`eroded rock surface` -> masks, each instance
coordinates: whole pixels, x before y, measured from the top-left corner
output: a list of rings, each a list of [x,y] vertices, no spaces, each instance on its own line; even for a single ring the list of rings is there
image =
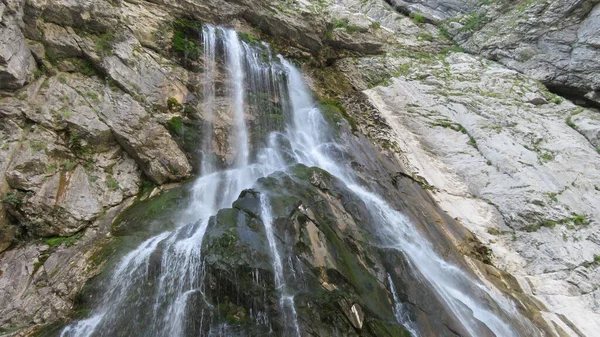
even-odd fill
[[[179,50],[172,45],[176,25],[203,22],[231,25],[255,38],[269,39],[279,51],[302,62],[313,89],[322,97],[340,101],[346,110],[327,115],[339,134],[353,144],[371,141],[397,162],[377,165],[379,152],[351,145],[348,153],[339,156],[376,159],[347,163],[420,224],[447,256],[469,255],[464,264],[486,275],[481,278],[511,290],[530,314],[540,312],[552,335],[593,336],[599,329],[599,262],[599,119],[597,110],[582,108],[547,91],[536,79],[558,92],[588,103],[598,102],[598,1],[486,1],[482,6],[475,0],[391,1],[395,8],[414,17],[400,15],[383,1],[249,1],[242,3],[218,1],[5,1],[0,2],[0,91],[0,134],[0,329],[19,329],[24,337],[42,325],[73,315],[73,302],[86,280],[103,269],[96,254],[117,211],[144,187],[182,180],[199,170],[198,137],[206,123],[201,101],[203,59],[191,57],[202,46],[199,36],[185,35],[187,49]],[[332,195],[331,180],[321,177],[302,187],[331,207],[295,195],[275,208],[278,240],[300,259],[289,264],[302,271],[314,293],[302,288],[298,301],[317,309],[302,310],[300,324],[315,334],[330,334],[333,326],[348,335],[398,336],[406,333],[394,323],[387,280],[375,267],[386,265],[395,280],[408,280],[403,258],[365,244],[366,225],[355,199],[344,205]],[[242,249],[231,259],[213,248],[223,244],[223,253],[239,244],[258,256],[268,255],[255,205],[258,191],[241,196],[236,205],[217,214],[203,248],[211,263],[208,284],[216,301],[228,296],[228,306],[220,313],[240,324],[252,304],[262,310],[273,310],[273,279],[265,260],[249,260]],[[111,233],[121,242],[133,233],[156,233],[174,224],[157,215],[184,201],[178,191],[138,203],[116,221]],[[232,144],[228,83],[217,75],[214,129],[215,162],[222,168],[232,164],[236,151]],[[257,303],[225,286],[230,270],[247,272],[249,267],[260,269],[264,288],[252,293],[272,297],[269,303]],[[429,308],[413,308],[418,322],[432,333],[454,330],[451,320],[438,312],[433,298]],[[422,21],[441,23],[462,47],[505,65],[462,53],[451,53],[452,44],[436,26]],[[408,286],[400,291],[402,301],[432,295]],[[372,289],[353,281],[348,272],[355,270]],[[158,216],[149,228],[138,227],[148,215]],[[448,215],[437,209],[423,188],[427,189]],[[449,219],[448,214],[474,233],[476,238]],[[514,274],[518,282],[482,261]],[[355,135],[344,134],[347,119]],[[333,324],[311,325],[331,317]],[[340,220],[331,224],[323,215]],[[530,295],[541,303],[530,304]]]

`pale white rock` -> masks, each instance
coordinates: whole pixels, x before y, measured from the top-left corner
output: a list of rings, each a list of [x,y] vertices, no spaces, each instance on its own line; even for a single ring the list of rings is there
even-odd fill
[[[566,117],[573,113],[592,122],[598,113],[580,108],[566,101],[559,104],[533,105],[522,101],[529,92],[550,102],[552,95],[540,89],[537,83],[511,70],[466,54],[452,54],[441,61],[412,62],[407,76],[392,79],[387,85],[364,91],[392,130],[391,137],[403,151],[399,156],[413,174],[423,177],[435,188],[434,197],[451,216],[457,218],[494,251],[496,266],[513,274],[523,283],[529,283],[528,292],[542,301],[550,311],[544,316],[551,320],[569,320],[557,323],[572,335],[577,334],[567,326],[571,324],[588,336],[592,336],[600,327],[598,266],[580,267],[600,252],[600,243],[595,237],[600,225],[600,192],[596,187],[600,178],[600,156],[590,141],[566,123]],[[553,228],[543,227],[550,221],[556,222]],[[394,64],[394,60],[379,60],[383,64]],[[587,227],[577,221],[588,221]]]

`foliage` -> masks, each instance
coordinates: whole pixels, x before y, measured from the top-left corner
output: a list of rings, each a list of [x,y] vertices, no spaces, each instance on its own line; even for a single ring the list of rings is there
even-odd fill
[[[421,33],[417,34],[417,38],[421,40],[428,41],[432,41],[434,40],[434,36],[429,33],[425,32],[423,33]]]
[[[252,35],[248,33],[244,32],[238,32],[238,35],[240,39],[246,42],[251,43],[255,43],[259,41]]]
[[[171,51],[177,54],[181,57],[193,59],[197,59],[201,55],[202,51],[200,44],[199,36],[201,31],[201,23],[192,20],[181,18],[174,21],[172,25],[174,30],[171,45]]]
[[[349,124],[353,132],[358,130],[356,122],[346,111],[340,103],[340,102],[334,100],[326,99],[321,101],[320,109],[322,113],[325,118],[331,125],[336,131],[339,131],[339,123],[343,117]]]
[[[178,136],[182,136],[184,132],[183,118],[176,116],[167,121],[167,125],[169,130],[174,134]]]
[[[486,13],[473,13],[467,17],[466,21],[461,29],[464,30],[477,30],[483,27],[489,20],[489,19],[486,15]]]
[[[19,205],[22,202],[20,194],[18,192],[16,193],[8,192],[1,200],[0,198],[0,203],[5,203],[10,205],[14,207]]]
[[[342,29],[349,33],[359,32],[360,31],[360,27],[356,25],[352,24],[350,24],[348,19],[344,18],[339,20],[334,21],[334,27]]]
[[[102,34],[93,36],[93,40],[95,41],[95,46],[97,51],[100,55],[105,56],[111,54],[113,50],[113,45],[116,39],[115,33],[109,31]]]
[[[106,185],[108,188],[108,189],[113,191],[118,189],[120,187],[118,182],[114,177],[110,176],[107,177]]]
[[[168,110],[174,112],[178,112],[183,110],[183,106],[182,105],[177,99],[173,97],[169,97],[167,100],[167,106]]]
[[[53,237],[44,239],[44,242],[51,248],[59,246],[62,244],[66,247],[72,246],[81,236],[83,234],[80,232],[71,236],[65,237]]]
[[[374,29],[379,29],[381,28],[381,24],[379,22],[375,21],[373,21],[372,23],[371,21],[370,27]]]
[[[410,17],[411,17],[414,23],[418,24],[422,24],[426,22],[426,20],[424,16],[422,14],[418,13],[410,13]]]

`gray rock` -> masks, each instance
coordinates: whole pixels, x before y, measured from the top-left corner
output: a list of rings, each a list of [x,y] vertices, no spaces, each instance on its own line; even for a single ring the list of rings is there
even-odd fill
[[[570,334],[577,335],[564,321],[591,337],[598,328],[598,279],[594,278],[597,267],[589,274],[582,275],[577,266],[590,262],[600,247],[594,236],[598,230],[600,215],[597,205],[600,196],[597,182],[600,178],[600,156],[596,149],[598,129],[598,113],[564,101],[551,104],[533,105],[522,102],[551,101],[554,95],[540,89],[538,83],[500,65],[461,53],[449,55],[442,60],[425,62],[416,59],[404,67],[411,70],[380,87],[365,91],[383,120],[374,122],[390,132],[377,134],[395,142],[402,152],[398,154],[414,176],[424,177],[429,184],[435,186],[433,196],[453,218],[457,218],[494,251],[494,265],[519,276],[519,284],[535,284],[527,293],[534,295],[548,307],[548,319]],[[381,63],[392,70],[397,59],[392,59]],[[577,130],[570,127],[565,119],[569,114]],[[589,226],[573,220],[576,215]],[[576,279],[578,287],[571,284]]]
[[[14,18],[7,13],[4,9],[4,4],[0,4],[0,89],[7,89],[12,90],[20,88],[32,78],[32,74],[35,67],[35,61],[25,41],[25,39]]]
[[[436,0],[432,1],[424,0],[390,0],[389,3],[398,10],[405,13],[418,13],[430,20],[435,21],[443,20],[448,18],[467,13],[473,10],[476,5],[479,5],[480,1],[476,0]]]
[[[554,0],[542,2],[538,1],[510,4],[498,2],[480,10],[477,15],[484,15],[488,18],[481,23],[482,27],[474,27],[475,31],[457,29],[455,39],[468,51],[481,54],[531,76],[541,81],[558,92],[598,104],[597,92],[600,88],[600,46],[599,42],[600,22],[600,5],[598,0],[565,1]]]
[[[169,181],[177,181],[187,178],[191,172],[191,167],[185,155],[179,148],[166,129],[161,125],[153,122],[145,110],[129,95],[107,91],[105,98],[108,104],[103,105],[100,112],[106,122],[113,131],[118,142],[137,162],[147,175],[159,185]]]

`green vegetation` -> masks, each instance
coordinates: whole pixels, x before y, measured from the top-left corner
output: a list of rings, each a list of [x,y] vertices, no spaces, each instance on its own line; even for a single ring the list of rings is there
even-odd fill
[[[358,32],[360,31],[360,27],[356,25],[352,24],[350,24],[348,19],[344,18],[339,20],[334,21],[334,27],[337,28],[342,29],[349,33],[353,33]]]
[[[68,118],[72,115],[72,111],[71,111],[67,109],[62,109],[60,110],[60,114],[64,119]]]
[[[177,99],[173,97],[169,97],[167,100],[167,107],[169,111],[174,112],[179,112],[183,110],[183,106]]]
[[[183,136],[184,134],[184,126],[182,117],[176,116],[167,121],[167,125],[170,132],[178,136]]]
[[[580,107],[574,110],[566,119],[566,124],[575,130],[578,130],[578,128],[576,124],[572,121],[572,117],[577,115],[583,112],[584,110],[584,108]]]
[[[379,29],[381,28],[381,24],[379,22],[375,21],[373,21],[372,23],[371,21],[370,27],[373,29]]]
[[[538,156],[541,162],[546,162],[550,161],[554,159],[554,155],[553,154],[548,152],[546,152],[538,154]]]
[[[421,14],[417,13],[410,13],[410,15],[409,15],[412,19],[415,24],[420,24],[418,25],[425,23],[426,21],[425,17]]]
[[[78,163],[75,161],[69,160],[65,160],[62,164],[62,166],[65,171],[69,171],[73,169]]]
[[[15,193],[9,192],[1,199],[0,198],[0,203],[5,203],[10,205],[14,207],[19,205],[22,201],[22,199],[20,193],[18,192]]]
[[[92,100],[96,102],[99,102],[100,100],[98,94],[94,92],[89,91],[88,93],[87,91],[85,95]]]
[[[238,35],[240,39],[246,42],[251,43],[257,43],[258,41],[258,39],[252,35],[248,33],[244,32],[238,32]]]
[[[439,29],[440,35],[445,38],[449,40],[452,40],[452,37],[448,30],[445,26],[440,26]]]
[[[440,54],[445,55],[449,54],[450,53],[461,53],[466,51],[461,47],[456,45],[452,45],[454,46],[443,48],[440,52]]]
[[[417,34],[417,38],[421,40],[428,41],[432,41],[434,40],[434,36],[432,34],[425,32]]]
[[[95,43],[96,50],[101,56],[106,56],[112,53],[113,49],[113,45],[116,39],[116,34],[110,31],[99,35],[91,35]]]
[[[593,261],[589,262],[587,262],[583,263],[583,266],[587,268],[592,268],[598,266],[600,266],[600,256],[599,254],[595,254],[593,257]]]
[[[570,217],[557,220],[549,220],[547,219],[535,224],[524,227],[524,230],[528,232],[534,232],[538,230],[542,227],[553,229],[556,225],[573,223],[573,225],[567,225],[567,229],[575,229],[574,225],[575,226],[579,226],[581,227],[589,225],[589,221],[585,215],[578,214],[574,214]]]
[[[106,185],[108,188],[108,189],[113,191],[118,189],[120,186],[118,182],[114,177],[110,176],[108,176],[106,181]]]
[[[47,148],[47,144],[43,141],[39,140],[30,140],[29,142],[31,149],[32,149],[37,152],[44,150]]]
[[[73,64],[77,68],[78,72],[82,73],[83,75],[90,76],[99,74],[98,70],[95,67],[91,62],[85,59],[78,58],[70,60]]]
[[[473,13],[467,17],[466,21],[461,29],[464,30],[477,30],[483,27],[489,20],[489,18],[487,18],[486,13]]]
[[[344,119],[348,122],[353,132],[358,131],[357,123],[346,111],[340,103],[341,102],[333,100],[325,99],[321,100],[320,109],[324,117],[330,124],[336,132],[339,132],[341,119]]]
[[[172,22],[173,32],[173,37],[171,41],[171,51],[180,56],[181,57],[188,58],[194,60],[200,57],[202,53],[201,42],[199,37],[202,27],[201,23],[196,21],[184,18],[180,18]]]
[[[440,126],[445,128],[449,128],[455,131],[461,132],[469,137],[469,142],[468,140],[467,144],[472,146],[476,149],[478,148],[476,140],[475,140],[461,124],[441,120],[434,123],[433,122],[432,126]]]
[[[62,243],[66,247],[72,246],[81,236],[83,234],[80,232],[68,237],[53,237],[44,239],[44,242],[51,248],[60,246]]]

